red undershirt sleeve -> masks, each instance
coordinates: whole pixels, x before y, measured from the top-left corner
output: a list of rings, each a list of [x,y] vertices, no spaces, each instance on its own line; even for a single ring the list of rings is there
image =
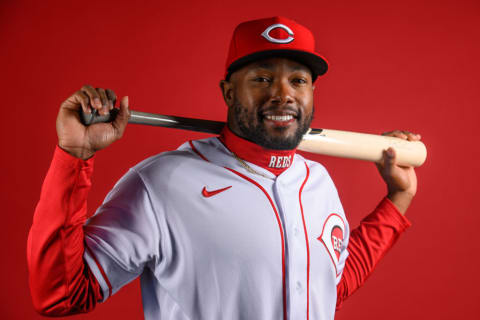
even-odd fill
[[[87,196],[91,186],[91,176],[93,172],[94,158],[85,161],[71,156],[57,146],[49,169],[41,190],[40,199],[35,210],[33,221],[29,234],[27,248],[27,256],[29,272],[29,281],[32,298],[35,309],[43,315],[58,316],[91,311],[99,301],[103,299],[102,291],[98,282],[83,258],[85,249],[84,240],[83,226],[87,218]]]
[[[393,203],[388,198],[384,198],[372,213],[362,220],[359,226],[351,232],[348,247],[349,256],[346,261],[341,281],[337,286],[337,310],[340,308],[344,300],[355,292],[367,279],[378,263],[394,244],[400,236],[411,224],[397,209]]]

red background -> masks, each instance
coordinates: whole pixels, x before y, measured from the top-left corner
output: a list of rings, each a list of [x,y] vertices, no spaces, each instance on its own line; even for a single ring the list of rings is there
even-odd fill
[[[399,128],[421,133],[429,152],[426,164],[418,169],[419,191],[407,215],[414,224],[380,264],[365,286],[346,302],[336,319],[473,319],[478,308],[479,256],[478,225],[480,221],[474,202],[479,178],[478,169],[479,148],[478,141],[480,50],[480,4],[479,0],[433,1],[321,1],[170,1],[124,1],[4,1],[0,2],[0,84],[3,119],[1,127],[2,149],[2,230],[0,237],[2,245],[0,314],[3,319],[39,319],[32,307],[28,289],[26,259],[26,239],[36,201],[56,143],[55,119],[60,103],[84,84],[112,88],[120,95],[130,95],[131,109],[224,121],[227,112],[217,85],[223,74],[228,45],[234,27],[241,21],[280,14],[294,19],[309,27],[317,37],[317,49],[329,59],[331,70],[317,82],[315,127],[331,128],[376,133]],[[96,208],[117,179],[131,166],[150,155],[175,148],[185,140],[206,135],[178,130],[130,125],[122,140],[97,155],[94,184],[89,201],[91,212]],[[308,155],[326,165],[336,183],[352,227],[371,210],[385,193],[384,185],[372,163]],[[143,318],[138,281],[134,281],[84,319],[139,319]]]

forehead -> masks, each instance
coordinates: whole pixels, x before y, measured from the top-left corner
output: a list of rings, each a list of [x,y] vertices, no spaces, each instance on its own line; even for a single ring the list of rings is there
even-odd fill
[[[305,65],[293,60],[285,58],[270,58],[266,59],[258,60],[247,65],[242,68],[246,72],[258,70],[278,71],[283,70],[292,71],[290,72],[298,71],[302,71],[307,72],[311,74],[311,70]]]

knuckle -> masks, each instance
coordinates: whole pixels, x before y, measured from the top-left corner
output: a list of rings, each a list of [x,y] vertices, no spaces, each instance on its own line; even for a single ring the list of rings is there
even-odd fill
[[[71,97],[77,101],[81,104],[86,104],[84,103],[88,102],[88,98],[83,92],[79,90],[80,91],[76,91]]]
[[[106,89],[106,93],[113,99],[116,99],[116,95],[114,91],[110,89]]]
[[[96,90],[92,88],[93,89],[89,89],[83,90],[84,93],[91,98],[95,98],[98,97],[98,94]]]
[[[102,91],[101,90],[99,94],[102,101],[105,102],[107,101],[107,98],[105,92]]]
[[[97,93],[100,98],[103,101],[101,102],[105,102],[106,99],[105,92],[102,88],[97,88]]]

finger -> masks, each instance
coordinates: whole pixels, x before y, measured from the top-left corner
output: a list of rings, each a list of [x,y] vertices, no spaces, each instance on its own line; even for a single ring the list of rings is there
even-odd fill
[[[391,130],[393,131],[383,132],[382,135],[391,136],[395,135],[396,134],[401,133],[401,131],[399,130]]]
[[[98,93],[92,86],[88,85],[84,85],[81,89],[81,91],[85,93],[89,98],[90,102],[90,105],[92,108],[100,111],[102,107],[102,103],[100,97]]]
[[[405,139],[408,137],[402,131],[398,130],[393,130],[395,131],[391,131],[382,133],[382,135],[387,136],[397,137],[400,138]]]
[[[405,131],[395,130],[394,132],[393,130],[392,136],[395,137],[407,140],[408,136]]]
[[[100,98],[103,107],[108,105],[108,99],[105,90],[102,88],[96,88],[96,90]]]
[[[382,133],[383,136],[386,136],[398,138],[406,140],[408,139],[408,135],[409,133],[408,131],[394,130],[395,131],[391,131]]]
[[[110,111],[114,107],[116,103],[117,97],[114,91],[110,89],[106,89],[106,92],[108,99],[110,103]]]
[[[407,135],[408,137],[408,141],[417,141],[421,139],[421,135],[420,134],[410,133],[410,131]]]
[[[75,96],[78,102],[81,104],[83,112],[89,114],[91,113],[91,109],[89,105],[89,99],[87,95],[86,95],[81,91],[77,91],[75,94]]]
[[[100,99],[102,103],[102,109],[100,110],[100,114],[106,115],[107,114],[109,109],[108,100],[105,90],[102,88],[96,88],[96,90],[99,95]]]
[[[89,106],[89,100],[87,96],[81,91],[77,91],[71,96],[61,104],[61,108],[66,109],[73,110],[77,111],[80,107],[83,111],[90,114],[91,110]]]
[[[126,96],[121,99],[120,104],[120,109],[118,114],[112,124],[116,132],[116,138],[119,139],[122,137],[129,120],[130,116],[129,105],[129,101],[128,96]]]

